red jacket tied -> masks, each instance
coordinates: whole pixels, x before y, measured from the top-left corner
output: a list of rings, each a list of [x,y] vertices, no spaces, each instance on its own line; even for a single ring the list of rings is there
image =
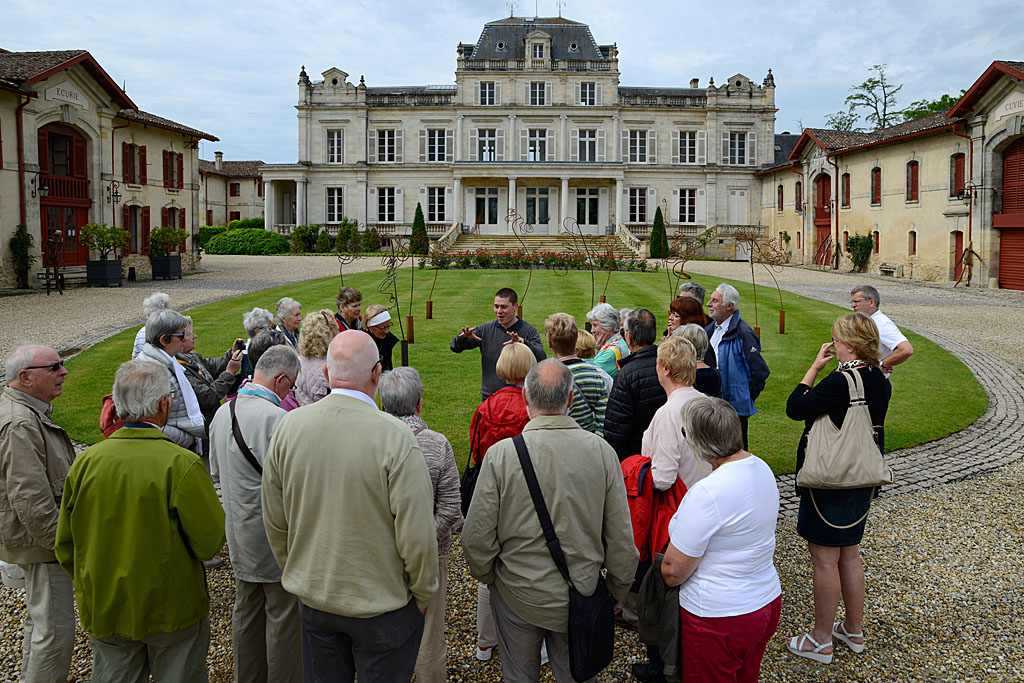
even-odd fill
[[[651,458],[637,454],[625,459],[621,464],[633,528],[633,536],[640,555],[640,562],[651,561],[653,553],[664,551],[669,542],[668,525],[687,491],[684,481],[677,478],[675,484],[666,491],[656,491],[653,486],[653,479],[650,472]]]

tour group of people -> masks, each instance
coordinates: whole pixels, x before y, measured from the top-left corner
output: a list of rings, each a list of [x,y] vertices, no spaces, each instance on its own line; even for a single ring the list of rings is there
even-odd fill
[[[75,608],[92,645],[94,681],[206,681],[211,620],[205,570],[217,567],[226,541],[235,579],[232,643],[235,681],[446,681],[445,620],[449,551],[457,533],[469,573],[477,582],[476,659],[487,661],[497,650],[505,681],[535,682],[546,664],[560,683],[571,681],[568,584],[553,559],[523,468],[529,463],[565,557],[571,586],[588,596],[603,577],[621,625],[636,627],[646,599],[639,589],[653,568],[677,605],[656,624],[661,634],[631,671],[639,681],[757,681],[763,654],[779,623],[783,597],[773,558],[780,494],[771,470],[748,446],[750,419],[770,374],[758,337],[741,316],[738,290],[722,283],[709,295],[697,283],[685,282],[660,327],[655,312],[599,303],[580,320],[566,312],[552,312],[539,330],[517,316],[517,292],[505,287],[494,294],[494,319],[460,329],[449,345],[455,354],[479,349],[481,402],[467,422],[471,446],[462,480],[447,436],[430,428],[420,372],[394,364],[390,314],[385,306],[362,307],[362,294],[349,286],[338,291],[335,310],[306,311],[291,297],[243,315],[244,333],[221,356],[200,356],[194,322],[160,292],[144,300],[146,322],[113,378],[112,409],[102,411],[106,439],[78,454],[51,412],[68,373],[57,351],[44,346],[20,344],[6,360],[7,385],[0,394],[0,559],[5,581],[23,581],[26,606],[21,681],[65,681],[75,640]],[[828,665],[839,641],[852,653],[863,653],[865,580],[858,550],[875,488],[801,490],[797,532],[807,541],[814,573],[814,623],[784,643],[791,654]],[[888,375],[914,353],[910,342],[879,309],[879,291],[865,284],[851,292],[852,313],[839,317],[786,404],[788,417],[806,422],[797,450],[797,468],[803,467],[808,432],[822,415],[841,428],[852,399],[847,376],[858,375],[879,450],[891,391]],[[837,369],[817,380],[833,358]]]

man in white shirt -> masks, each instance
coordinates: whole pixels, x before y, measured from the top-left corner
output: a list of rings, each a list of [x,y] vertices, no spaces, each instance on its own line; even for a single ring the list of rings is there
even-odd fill
[[[880,345],[879,349],[881,369],[887,377],[892,373],[895,367],[909,359],[913,355],[914,350],[911,344],[891,319],[879,310],[880,300],[878,291],[871,285],[861,285],[854,288],[851,293],[851,305],[853,310],[868,316],[873,320],[878,328],[880,337]]]

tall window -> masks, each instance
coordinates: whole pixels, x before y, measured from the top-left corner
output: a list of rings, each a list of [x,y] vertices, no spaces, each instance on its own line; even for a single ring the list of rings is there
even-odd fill
[[[729,145],[728,164],[733,165],[747,165],[747,134],[743,132],[729,132]]]
[[[647,188],[629,188],[629,223],[647,223]]]
[[[542,106],[546,104],[546,82],[530,82],[530,105],[535,106]]]
[[[799,212],[803,211],[803,198],[802,196],[803,192],[802,181],[796,181],[795,186],[794,198],[796,211]]]
[[[477,225],[485,224],[496,225],[498,221],[498,188],[476,188],[475,196],[476,222]]]
[[[680,189],[679,194],[679,219],[680,223],[696,223],[696,189]],[[782,187],[780,184],[779,189],[781,195]]]
[[[496,104],[495,91],[495,82],[491,81],[482,81],[479,85],[480,100],[478,104],[486,106],[492,106]]]
[[[544,45],[541,43],[536,43],[532,45],[532,59],[544,59]]]
[[[146,166],[146,146],[139,146],[125,142],[122,146],[122,158],[123,172],[122,181],[127,184],[146,184],[147,179]],[[66,136],[51,135],[51,173],[58,175],[67,175],[66,164],[66,146],[63,155],[59,155],[61,148],[59,138],[67,140]],[[63,157],[65,167],[63,171],[58,164]]]
[[[579,161],[584,162],[593,162],[597,161],[597,131],[582,129],[578,131],[578,153]]]
[[[478,159],[481,161],[488,161],[492,162],[496,160],[496,129],[479,129],[478,134]]]
[[[544,161],[546,157],[547,148],[546,129],[529,129],[528,134],[527,157],[527,161]]]
[[[525,192],[526,196],[526,214],[525,219],[527,224],[546,224],[550,221],[549,210],[549,189],[528,187]]]
[[[395,187],[377,187],[378,201],[378,222],[395,222]]]
[[[958,197],[965,187],[965,155],[962,153],[955,153],[950,158],[950,168],[949,195],[951,198]]]
[[[140,236],[139,232],[141,207],[135,206],[126,206],[125,211],[128,219],[125,228],[129,234],[129,244],[128,249],[130,253],[139,253],[139,240]]]
[[[240,196],[240,183],[236,182],[229,183],[229,195],[232,197],[236,197]]]
[[[446,129],[428,129],[427,134],[427,161],[432,162],[442,162],[446,160]]]
[[[427,222],[436,223],[442,223],[446,221],[445,204],[445,187],[427,187]]]
[[[781,213],[784,209],[784,186],[780,183],[777,188],[777,211]]]
[[[163,150],[163,167],[164,187],[169,188],[183,188],[183,154]]]
[[[229,221],[241,220],[240,219],[241,214],[240,211],[232,211],[230,212],[229,213]]]
[[[576,219],[578,224],[583,225],[598,225],[599,207],[599,188],[578,188],[576,192],[577,196],[577,214]]]
[[[327,130],[327,163],[343,163],[343,149],[342,145],[343,135],[343,130]]]
[[[580,100],[579,104],[583,106],[594,106],[596,103],[596,82],[582,82],[580,85]]]
[[[874,244],[874,253],[878,255],[880,248],[880,236],[879,231],[873,231],[872,235]]]
[[[647,163],[647,130],[630,130],[628,137],[628,162],[633,163]]]
[[[841,205],[844,207],[850,207],[851,195],[851,177],[849,173],[845,173],[842,175],[841,196]]]
[[[679,131],[679,147],[678,151],[679,157],[679,163],[688,164],[693,164],[697,163],[697,131]]]
[[[396,131],[392,129],[377,130],[377,162],[396,162]]]
[[[340,223],[343,217],[343,188],[339,187],[331,188],[326,188],[326,223]]]
[[[880,205],[882,200],[882,170],[878,167],[874,167],[871,172],[871,205]]]
[[[919,162],[915,160],[907,163],[906,168],[906,201],[911,202],[919,201]]]
[[[916,231],[908,231],[908,255],[912,256],[916,255],[917,249],[916,240],[917,242],[917,235]]]
[[[264,197],[264,187],[263,182],[261,178],[256,178],[255,182],[257,190],[257,197]]]

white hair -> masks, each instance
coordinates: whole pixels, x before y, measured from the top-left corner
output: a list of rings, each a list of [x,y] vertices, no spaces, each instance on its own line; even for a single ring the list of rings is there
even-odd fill
[[[243,324],[250,338],[255,335],[257,330],[266,330],[273,324],[274,320],[273,316],[265,309],[258,307],[243,315]]]
[[[144,316],[148,317],[153,313],[157,311],[169,308],[171,299],[168,294],[161,292],[157,292],[143,300],[142,307]]]
[[[119,417],[126,422],[136,422],[156,414],[159,408],[160,399],[171,392],[170,375],[164,365],[136,359],[122,364],[116,372],[112,391],[114,404]]]
[[[560,412],[564,415],[573,387],[573,377],[571,372],[562,362],[552,358],[542,361],[531,368],[525,379],[524,386],[524,399],[534,414],[541,413],[547,414]]]
[[[715,291],[722,294],[723,302],[725,304],[730,304],[733,306],[733,310],[738,310],[739,308],[740,299],[739,294],[735,287],[728,284],[723,283],[717,286]]]
[[[277,302],[275,310],[275,315],[278,320],[289,314],[297,308],[301,308],[301,304],[293,298],[287,297],[283,297]]]
[[[620,315],[619,311],[609,304],[603,302],[598,304],[588,312],[586,317],[588,321],[592,321],[596,320],[599,325],[606,330],[614,333],[618,331],[620,327]]]
[[[178,329],[183,330],[187,328],[187,321],[184,315],[170,309],[163,309],[155,312],[149,316],[145,325],[146,335],[146,342],[158,348],[163,348],[160,339],[165,335],[176,333]]]
[[[25,342],[18,345],[7,357],[5,363],[6,379],[9,383],[17,378],[20,371],[32,365],[35,359],[36,353],[39,346],[35,344]]]
[[[415,368],[401,366],[382,374],[379,386],[379,392],[382,408],[387,412],[398,417],[413,415],[419,402],[423,398],[424,386],[418,372]]]
[[[273,378],[283,374],[290,376],[299,372],[301,365],[298,355],[293,348],[287,345],[276,344],[267,349],[259,358],[254,369],[254,374],[259,374],[269,378]]]

